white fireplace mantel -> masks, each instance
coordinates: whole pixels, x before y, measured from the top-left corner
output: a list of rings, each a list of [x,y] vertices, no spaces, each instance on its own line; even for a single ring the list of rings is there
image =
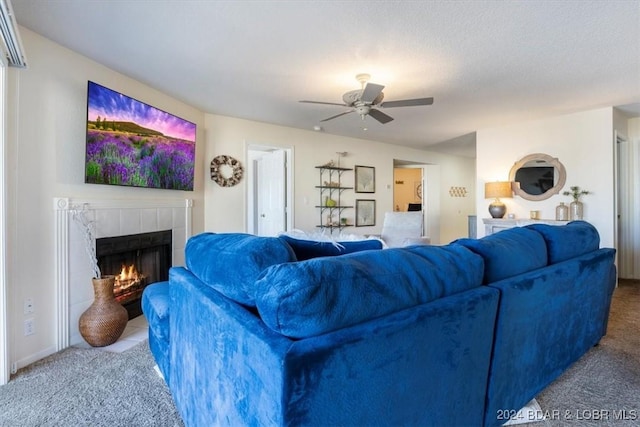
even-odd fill
[[[74,210],[84,210],[95,226],[95,238],[110,237],[171,229],[172,233],[172,265],[184,265],[184,246],[192,233],[192,199],[88,199],[59,197],[53,199],[55,215],[55,268],[57,320],[57,332],[56,347],[58,351],[83,340],[79,334],[77,322],[80,315],[93,301],[91,285],[92,272],[81,236],[79,227],[75,225],[72,215]]]

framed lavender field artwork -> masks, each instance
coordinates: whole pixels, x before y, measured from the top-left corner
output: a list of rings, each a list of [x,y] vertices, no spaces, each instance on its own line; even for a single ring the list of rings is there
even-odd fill
[[[375,193],[375,168],[367,166],[355,166],[355,193]]]
[[[183,119],[93,82],[89,81],[87,93],[86,151],[85,162],[85,183],[193,191],[194,181],[196,124]]]
[[[374,200],[357,199],[355,209],[356,207],[356,227],[365,226],[375,226],[375,205],[376,201]]]

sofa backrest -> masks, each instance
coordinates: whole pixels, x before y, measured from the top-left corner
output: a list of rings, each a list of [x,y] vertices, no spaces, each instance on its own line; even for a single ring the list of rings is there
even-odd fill
[[[584,221],[573,221],[563,226],[554,226],[546,224],[534,224],[524,227],[539,232],[546,242],[548,259],[549,264],[555,264],[599,249],[600,241],[599,233],[595,227],[589,223]]]
[[[508,229],[479,239],[458,239],[453,243],[464,246],[483,257],[485,265],[483,283],[486,284],[510,277],[529,271],[546,266],[548,261],[546,244],[541,234],[533,230],[521,227]]]
[[[482,282],[483,262],[481,257],[460,245],[438,246],[418,246],[377,251],[364,251],[337,257],[316,258],[301,262],[273,265],[265,270],[256,284],[256,305],[263,322],[276,332],[292,338],[303,338],[317,335],[349,326],[371,319],[480,286]]]
[[[250,306],[255,306],[255,282],[264,269],[272,265],[296,261],[295,254],[289,245],[276,237],[262,237],[241,233],[203,233],[192,237],[188,240],[185,250],[185,259],[187,268],[200,280],[224,295],[240,303]]]

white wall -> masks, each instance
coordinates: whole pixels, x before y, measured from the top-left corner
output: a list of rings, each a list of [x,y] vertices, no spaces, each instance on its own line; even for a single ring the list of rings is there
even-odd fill
[[[628,120],[628,134],[624,135],[626,136],[630,139],[640,139],[640,118],[634,118]]]
[[[202,232],[204,225],[203,185],[204,177],[203,153],[204,113],[141,83],[109,69],[21,27],[21,37],[29,59],[29,68],[24,70],[10,69],[9,108],[17,111],[16,119],[9,123],[11,133],[7,142],[8,186],[7,201],[8,243],[7,277],[9,300],[9,332],[10,358],[21,367],[52,352],[55,348],[54,239],[54,220],[53,197],[130,199],[194,198],[193,219],[193,232]],[[198,127],[196,155],[197,169],[194,192],[186,192],[84,184],[84,170],[87,80],[91,80],[196,123]],[[24,337],[23,324],[27,317],[35,319],[35,335]],[[22,307],[25,298],[33,298],[35,313],[25,316]]]
[[[613,107],[594,110],[505,126],[498,128],[477,131],[477,186],[478,237],[484,236],[484,227],[481,219],[489,217],[488,208],[490,201],[483,198],[484,183],[488,181],[508,180],[510,168],[521,158],[531,153],[544,153],[557,158],[565,167],[567,174],[566,185],[560,194],[543,201],[529,201],[516,196],[511,199],[501,199],[507,206],[507,212],[515,214],[517,218],[529,217],[529,210],[540,210],[542,219],[555,219],[555,208],[561,201],[570,202],[571,196],[563,196],[562,192],[572,186],[578,186],[593,193],[581,198],[585,206],[584,219],[594,225],[599,231],[602,246],[614,247],[614,208]]]
[[[319,204],[319,194],[315,186],[319,184],[318,170],[314,167],[332,160],[337,161],[337,152],[348,152],[346,157],[341,158],[341,166],[350,167],[361,165],[375,167],[376,192],[372,194],[347,191],[342,194],[347,202],[357,199],[376,199],[376,227],[349,227],[346,232],[358,234],[380,234],[384,212],[393,210],[393,159],[440,165],[440,184],[440,236],[439,243],[447,243],[456,238],[467,236],[467,215],[475,213],[475,199],[473,193],[475,178],[475,159],[465,158],[358,139],[335,136],[328,134],[285,127],[210,114],[205,114],[206,136],[205,162],[210,162],[213,157],[223,154],[232,156],[247,164],[247,145],[253,144],[294,149],[294,228],[310,232],[317,231],[316,225],[320,223],[319,211],[315,206]],[[208,178],[204,184],[205,200],[205,229],[218,232],[247,231],[245,210],[246,202],[246,179],[233,188],[222,188]],[[471,192],[466,198],[454,198],[449,195],[450,186],[466,186]],[[353,185],[353,171],[343,174],[343,181]],[[355,212],[351,209],[343,215],[353,219]]]

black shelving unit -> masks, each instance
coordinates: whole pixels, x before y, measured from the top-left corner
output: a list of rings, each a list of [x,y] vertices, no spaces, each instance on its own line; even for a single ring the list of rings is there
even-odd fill
[[[353,187],[342,186],[342,176],[344,172],[351,171],[354,169],[331,166],[315,166],[319,171],[319,183],[316,187],[319,191],[320,204],[315,207],[319,209],[320,215],[320,219],[319,223],[316,227],[323,229],[329,229],[332,234],[335,229],[339,233],[343,228],[352,226],[354,224],[344,223],[341,222],[342,214],[344,210],[353,208],[353,206],[343,205],[342,197],[342,193],[347,190],[353,190]],[[335,204],[326,202],[331,199]]]

